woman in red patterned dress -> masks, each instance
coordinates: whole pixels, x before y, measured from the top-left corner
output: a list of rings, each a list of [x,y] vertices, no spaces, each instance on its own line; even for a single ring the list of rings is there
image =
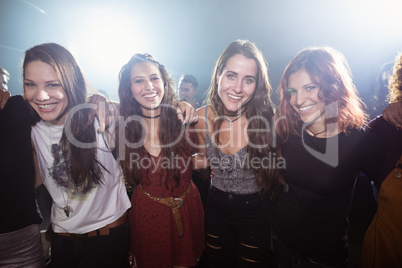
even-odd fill
[[[125,122],[120,122],[119,157],[123,167],[123,171],[129,183],[135,185],[135,189],[132,195],[132,208],[129,214],[131,233],[131,246],[130,253],[134,256],[138,267],[188,267],[195,266],[204,249],[204,213],[198,190],[191,181],[192,169],[191,157],[192,153],[191,140],[188,128],[180,122],[176,115],[176,100],[173,89],[173,83],[164,67],[147,54],[135,54],[120,72],[119,96],[120,100],[120,112]]]

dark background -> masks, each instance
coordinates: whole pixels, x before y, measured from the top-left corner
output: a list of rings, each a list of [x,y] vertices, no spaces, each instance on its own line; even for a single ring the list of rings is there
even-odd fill
[[[148,52],[168,68],[169,72],[176,83],[182,73],[194,74],[199,80],[198,100],[202,100],[210,82],[211,73],[215,62],[220,54],[230,42],[240,38],[253,40],[263,52],[269,64],[269,77],[275,90],[286,65],[298,51],[307,46],[320,45],[330,45],[342,51],[348,60],[353,72],[358,90],[363,98],[368,104],[373,95],[380,69],[384,63],[393,61],[398,51],[402,50],[402,1],[394,0],[210,0],[109,0],[0,0],[0,66],[4,67],[12,74],[9,88],[13,95],[22,94],[21,73],[21,62],[24,51],[37,44],[47,42],[56,42],[68,48],[76,58],[93,87],[107,93],[111,99],[117,100],[117,79],[120,68],[135,52]]]

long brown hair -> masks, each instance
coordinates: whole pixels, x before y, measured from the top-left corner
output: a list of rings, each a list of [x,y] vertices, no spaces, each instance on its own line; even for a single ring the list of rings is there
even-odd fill
[[[124,159],[121,163],[123,171],[127,181],[136,185],[142,182],[144,178],[140,176],[140,167],[131,164],[130,157],[133,153],[142,157],[147,155],[142,138],[145,132],[144,127],[139,120],[128,120],[134,118],[142,114],[140,105],[134,97],[131,88],[131,83],[130,74],[134,65],[144,62],[149,62],[157,67],[161,75],[164,85],[164,95],[160,104],[161,114],[159,124],[159,140],[162,145],[170,145],[162,147],[162,156],[169,157],[180,154],[187,158],[191,156],[191,150],[181,137],[183,133],[182,125],[177,117],[176,110],[177,100],[174,93],[174,84],[165,67],[148,54],[135,54],[122,68],[119,75],[119,87],[118,91],[120,100],[120,112],[124,119],[129,121],[123,126],[119,125],[119,131],[123,131],[127,142],[131,144],[139,144],[136,146],[125,146]],[[177,186],[180,180],[180,173],[177,166],[172,169],[167,169],[167,173],[172,172]]]
[[[278,88],[280,96],[279,112],[284,118],[277,123],[284,142],[290,133],[298,135],[301,135],[301,127],[302,123],[297,114],[290,104],[291,95],[287,92],[288,80],[290,75],[302,70],[306,71],[310,76],[311,80],[320,87],[318,95],[319,99],[328,105],[337,101],[336,110],[337,108],[337,116],[325,119],[325,124],[334,123],[338,123],[339,130],[346,133],[349,129],[362,127],[368,117],[363,108],[364,104],[358,95],[358,92],[353,82],[352,74],[348,62],[342,53],[335,49],[327,46],[320,47],[312,47],[304,49],[297,54],[290,62],[285,69]]]
[[[214,133],[220,128],[223,122],[224,109],[224,105],[218,94],[218,87],[217,76],[222,73],[229,59],[235,55],[240,54],[249,59],[253,59],[257,66],[256,88],[252,96],[246,105],[246,119],[253,118],[248,123],[247,131],[249,139],[253,144],[258,146],[247,145],[247,151],[250,155],[250,159],[260,158],[261,159],[268,156],[270,152],[275,153],[277,152],[275,137],[275,129],[271,126],[270,133],[254,131],[248,131],[250,130],[267,129],[267,122],[273,123],[274,119],[274,112],[273,105],[270,98],[271,88],[268,77],[268,65],[261,52],[254,43],[248,40],[236,40],[228,45],[216,62],[207,96],[206,102],[212,109],[215,115],[215,119],[213,125]],[[271,168],[253,167],[256,173],[258,183],[263,191],[275,189],[278,183],[278,170]],[[219,131],[215,138],[216,144],[220,144],[219,137]]]
[[[71,125],[65,125],[63,129],[63,133],[59,143],[64,155],[66,159],[71,158],[71,175],[72,185],[81,190],[85,191],[101,183],[102,177],[100,170],[100,164],[97,160],[96,156],[97,152],[97,146],[92,146],[89,148],[83,148],[72,143],[66,135],[66,127],[69,127],[74,138],[81,143],[92,143],[96,142],[96,133],[93,125],[88,123],[90,119],[90,109],[79,109],[71,115],[68,115],[71,120]],[[55,43],[45,43],[32,47],[26,51],[23,63],[23,75],[25,78],[25,67],[31,62],[36,61],[40,61],[50,65],[54,69],[67,96],[68,100],[68,111],[80,104],[85,104],[87,100],[87,86],[82,72],[76,61],[72,55],[67,49],[60,45]],[[38,114],[31,108],[38,120],[39,118]]]

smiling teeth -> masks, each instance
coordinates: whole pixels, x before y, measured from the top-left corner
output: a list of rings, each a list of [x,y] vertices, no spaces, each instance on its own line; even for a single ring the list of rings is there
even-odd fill
[[[50,109],[56,106],[56,104],[47,104],[43,105],[43,104],[38,106],[43,109]]]
[[[240,100],[241,98],[242,97],[233,96],[235,95],[228,94],[228,97],[236,100]]]
[[[307,106],[299,108],[300,111],[303,112],[304,112],[312,108],[314,105],[309,105],[311,106]]]
[[[149,94],[142,96],[145,98],[151,98],[156,97],[157,94],[156,93],[154,94]]]

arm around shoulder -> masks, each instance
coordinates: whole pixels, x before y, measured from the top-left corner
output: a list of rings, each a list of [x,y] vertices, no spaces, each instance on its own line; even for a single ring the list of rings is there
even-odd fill
[[[384,110],[383,113],[383,118],[390,123],[399,129],[402,129],[402,101],[400,101],[398,102],[389,104]]]

